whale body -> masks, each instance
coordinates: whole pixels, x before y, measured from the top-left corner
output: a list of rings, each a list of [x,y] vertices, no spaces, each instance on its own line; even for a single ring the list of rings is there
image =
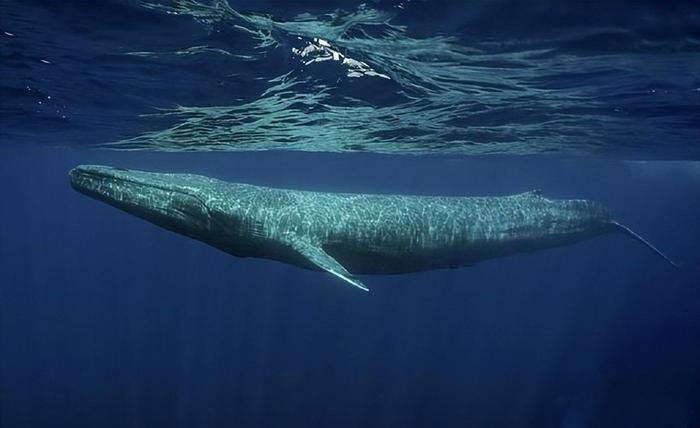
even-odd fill
[[[71,170],[69,174],[73,189],[172,231],[204,242],[237,257],[254,257],[280,261],[303,268],[328,272],[363,290],[369,290],[355,275],[362,274],[395,274],[467,266],[484,260],[570,244],[610,232],[621,232],[641,242],[672,264],[671,260],[641,237],[612,218],[608,209],[598,202],[578,199],[549,199],[536,190],[511,196],[463,197],[334,193],[282,189],[227,182],[199,175],[149,172],[84,164]]]

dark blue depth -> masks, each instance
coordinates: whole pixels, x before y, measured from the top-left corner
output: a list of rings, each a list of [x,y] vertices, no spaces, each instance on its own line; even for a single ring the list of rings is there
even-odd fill
[[[690,197],[700,184],[696,164],[635,165],[616,162],[521,159],[466,159],[277,153],[181,155],[44,150],[4,151],[0,179],[3,185],[0,231],[0,420],[2,427],[45,426],[396,426],[619,427],[695,426],[700,395],[700,271],[697,264],[700,202]],[[553,197],[579,196],[603,201],[623,220],[684,264],[677,272],[637,243],[620,235],[610,235],[565,248],[491,261],[469,268],[409,275],[366,277],[373,291],[364,294],[326,275],[267,261],[236,258],[164,230],[71,191],[66,172],[74,165],[87,162],[172,171],[191,171],[233,180],[319,190],[452,194],[506,194],[539,187]]]

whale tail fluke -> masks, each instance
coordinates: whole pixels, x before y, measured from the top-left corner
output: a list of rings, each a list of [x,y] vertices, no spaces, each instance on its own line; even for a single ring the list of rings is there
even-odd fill
[[[641,236],[626,226],[611,219],[610,223],[615,229],[623,233],[640,242],[664,259],[673,266],[680,269],[680,265],[672,260],[662,252],[649,242]]]

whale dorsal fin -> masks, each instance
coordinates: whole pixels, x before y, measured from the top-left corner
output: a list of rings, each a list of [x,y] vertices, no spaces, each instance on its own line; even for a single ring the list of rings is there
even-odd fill
[[[285,238],[286,242],[295,250],[303,256],[309,261],[321,269],[342,279],[354,286],[366,291],[370,290],[350,273],[335,259],[323,250],[321,246],[314,243],[310,240],[299,236],[290,232]]]
[[[534,189],[532,190],[512,195],[513,198],[532,199],[538,200],[541,199],[546,199],[543,195],[543,193],[541,189]]]

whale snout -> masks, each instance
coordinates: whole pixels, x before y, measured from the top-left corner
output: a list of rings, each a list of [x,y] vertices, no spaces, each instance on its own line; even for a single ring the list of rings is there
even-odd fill
[[[106,185],[110,183],[116,183],[119,179],[119,173],[125,173],[129,171],[117,168],[95,165],[81,165],[70,170],[69,175],[70,185],[76,190],[82,193],[86,193],[96,191],[107,191]]]
[[[191,230],[204,230],[208,228],[210,216],[206,205],[200,196],[196,186],[184,186],[179,184],[174,174],[139,171],[96,165],[81,165],[70,170],[69,175],[71,185],[76,191],[157,224],[180,233],[191,234]]]

